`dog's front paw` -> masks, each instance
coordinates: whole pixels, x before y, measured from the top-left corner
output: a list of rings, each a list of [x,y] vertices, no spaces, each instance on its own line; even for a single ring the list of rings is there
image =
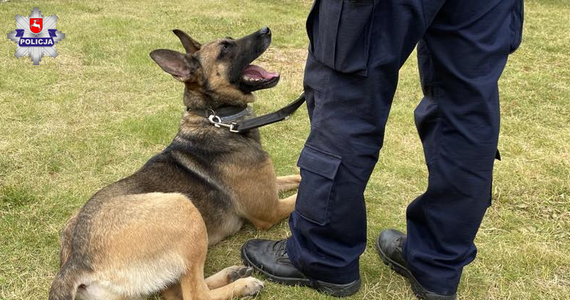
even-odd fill
[[[245,278],[251,276],[253,272],[253,268],[244,266],[233,266],[225,269],[228,278],[228,282],[233,282],[241,278]]]
[[[241,296],[251,296],[255,295],[260,292],[263,288],[264,287],[264,283],[260,280],[257,279],[253,277],[248,277],[239,279],[235,282],[239,287]]]

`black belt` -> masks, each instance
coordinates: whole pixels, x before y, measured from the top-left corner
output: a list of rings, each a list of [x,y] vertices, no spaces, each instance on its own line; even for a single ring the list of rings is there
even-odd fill
[[[298,99],[286,106],[272,113],[257,117],[236,122],[228,122],[227,120],[235,115],[223,117],[219,116],[214,110],[206,110],[204,115],[215,127],[224,127],[228,128],[230,132],[237,133],[242,133],[267,125],[285,120],[295,112],[306,100],[303,92],[298,98]],[[242,114],[240,113],[236,114],[237,115]],[[246,109],[242,111],[248,110]]]

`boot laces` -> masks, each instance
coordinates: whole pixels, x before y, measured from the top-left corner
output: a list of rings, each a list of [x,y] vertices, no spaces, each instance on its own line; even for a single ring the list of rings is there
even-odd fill
[[[282,241],[278,241],[273,245],[273,249],[277,255],[278,256],[284,258],[288,258],[286,246],[286,240],[280,240]]]
[[[404,251],[403,250],[403,245],[405,238],[405,236],[399,236],[401,237],[397,237],[394,241],[395,245],[395,249],[400,252]]]

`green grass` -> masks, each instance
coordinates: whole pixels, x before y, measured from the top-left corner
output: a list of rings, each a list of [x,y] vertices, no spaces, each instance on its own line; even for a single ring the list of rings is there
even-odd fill
[[[57,46],[60,57],[42,59],[40,66],[33,66],[29,58],[15,59],[13,42],[0,37],[0,228],[0,299],[46,299],[48,289],[58,265],[58,234],[67,218],[101,187],[132,173],[154,154],[164,148],[175,134],[183,108],[181,99],[182,85],[163,73],[147,54],[157,48],[182,49],[170,29],[183,28],[201,42],[228,35],[238,37],[266,25],[274,31],[274,44],[260,60],[265,67],[282,72],[282,81],[275,89],[258,92],[257,112],[268,112],[292,100],[301,90],[306,44],[304,21],[311,4],[309,0],[144,1],[42,1],[39,5],[44,15],[58,14],[58,29],[66,33],[66,39]],[[459,291],[460,299],[567,299],[570,294],[570,85],[570,7],[568,0],[528,0],[524,42],[521,49],[512,56],[501,80],[502,122],[500,145],[503,161],[496,164],[492,206],[488,211],[477,238],[479,253],[477,260],[466,268]],[[427,174],[420,143],[413,124],[413,110],[421,97],[415,59],[413,55],[401,71],[401,79],[388,125],[385,146],[366,193],[368,210],[368,247],[361,260],[364,287],[351,299],[414,299],[405,281],[380,263],[372,244],[381,229],[389,227],[405,229],[405,206],[425,189]],[[282,175],[295,172],[296,159],[308,133],[309,123],[303,110],[290,120],[262,129],[263,143],[272,156],[278,173]],[[266,232],[257,232],[249,224],[240,232],[210,250],[206,270],[208,274],[227,266],[240,263],[239,248],[249,238],[285,238],[289,233],[287,223],[283,222]],[[289,287],[268,283],[257,299],[330,299],[307,288]],[[28,15],[37,2],[11,0],[0,4],[0,24],[4,34],[15,29],[15,14]]]

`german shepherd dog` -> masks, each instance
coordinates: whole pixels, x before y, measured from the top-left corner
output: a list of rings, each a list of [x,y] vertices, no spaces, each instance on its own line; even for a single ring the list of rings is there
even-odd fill
[[[250,276],[253,270],[242,266],[232,266],[204,280],[203,270],[208,247],[237,232],[248,219],[257,229],[267,229],[287,217],[294,209],[296,195],[279,200],[279,192],[299,187],[300,175],[276,177],[270,157],[262,148],[258,130],[237,134],[225,128],[213,126],[204,115],[204,110],[215,111],[247,108],[248,103],[255,101],[252,91],[274,87],[279,80],[279,74],[267,71],[250,63],[262,54],[270,45],[272,35],[268,27],[240,39],[225,38],[201,45],[181,30],[173,30],[186,50],[186,54],[164,49],[152,51],[149,56],[165,71],[185,84],[184,103],[189,109],[182,117],[177,135],[166,149],[153,157],[137,172],[98,191],[67,223],[61,235],[60,270],[52,284],[49,296],[49,300],[98,299],[142,299],[159,291],[164,299],[224,299],[255,294],[263,288],[262,282]]]

